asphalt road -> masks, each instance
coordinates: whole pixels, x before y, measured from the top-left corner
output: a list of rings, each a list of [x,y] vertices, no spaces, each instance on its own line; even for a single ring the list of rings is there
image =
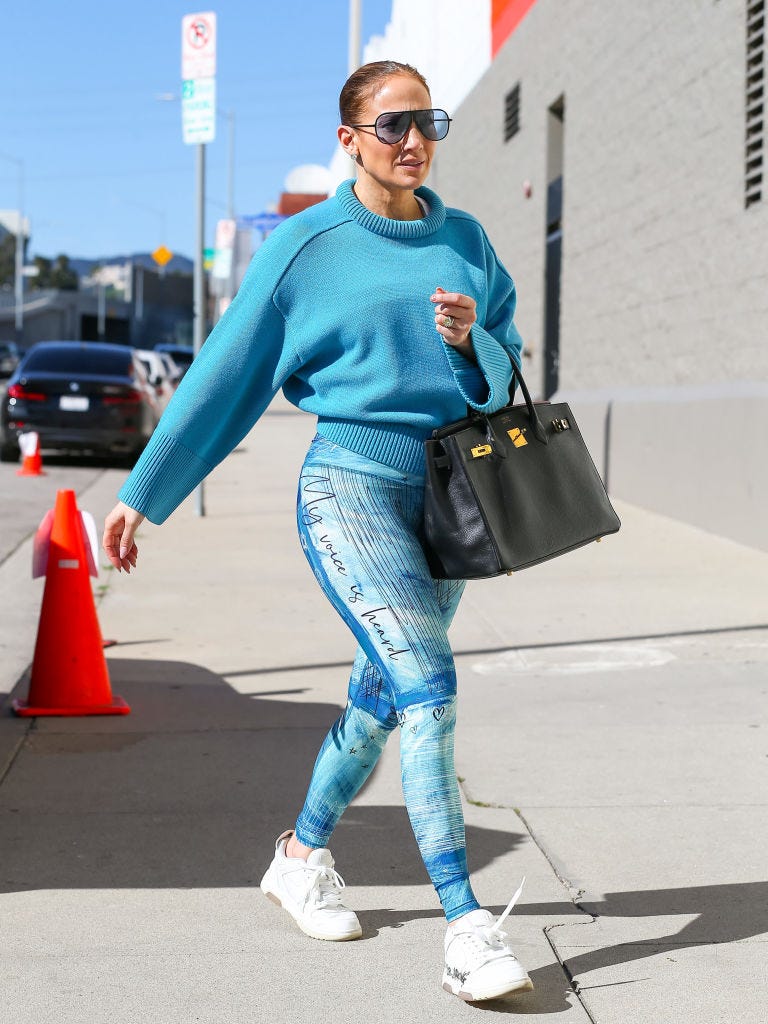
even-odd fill
[[[62,456],[54,458],[44,456],[44,477],[20,477],[15,474],[19,465],[0,463],[0,572],[2,579],[0,590],[0,694],[10,690],[29,663],[34,644],[44,581],[31,579],[31,546],[24,542],[34,534],[47,511],[54,507],[57,489],[72,489],[76,491],[79,506],[95,516],[98,535],[105,514],[126,472],[125,468],[111,474],[104,462],[93,458],[66,459]],[[93,503],[93,492],[104,479],[109,481],[98,504]],[[101,584],[106,583],[106,577],[101,576]]]
[[[58,489],[73,489],[79,494],[105,472],[106,462],[95,458],[44,457],[44,477],[21,477],[16,474],[21,464],[0,463],[0,565],[4,562],[30,534],[35,531],[47,510],[53,507]]]

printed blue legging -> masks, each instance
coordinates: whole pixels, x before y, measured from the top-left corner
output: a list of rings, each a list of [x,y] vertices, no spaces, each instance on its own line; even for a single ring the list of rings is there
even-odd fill
[[[355,635],[359,646],[352,670],[346,707],[329,732],[318,754],[305,803],[294,828],[298,841],[313,848],[324,847],[344,811],[372,771],[390,733],[399,725],[402,786],[407,809],[421,855],[449,922],[478,906],[468,879],[464,822],[453,757],[457,678],[446,634],[463,590],[464,582],[432,580],[418,538],[423,510],[423,477],[404,474],[341,448],[318,436],[311,445],[300,476],[297,509],[300,539],[309,563],[324,592]]]

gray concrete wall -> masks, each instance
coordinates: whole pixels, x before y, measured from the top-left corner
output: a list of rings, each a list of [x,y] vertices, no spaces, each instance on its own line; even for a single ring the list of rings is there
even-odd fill
[[[611,394],[565,390],[552,397],[554,401],[567,401],[611,495],[748,545],[768,551],[768,383],[733,384],[657,389],[628,389]]]
[[[768,347],[765,342],[768,307],[767,200],[744,209],[745,0],[615,1],[610,4],[538,0],[477,86],[456,112],[449,137],[441,148],[434,181],[445,201],[478,214],[519,288],[519,327],[532,354],[527,363],[532,385],[541,387],[548,108],[562,94],[565,98],[563,257],[561,305],[561,387],[579,388],[701,384],[714,380],[768,380]],[[521,84],[521,131],[505,144],[502,131],[504,95],[519,80]],[[529,200],[522,192],[526,178],[534,187]]]
[[[524,367],[531,390],[542,392],[546,208],[548,176],[547,110],[563,95],[565,107],[563,161],[564,190],[560,326],[560,394],[572,401],[574,412],[597,465],[615,496],[768,550],[768,343],[768,199],[744,209],[746,0],[649,0],[645,3],[538,0],[455,115],[450,134],[440,150],[434,183],[446,202],[478,215],[518,287],[518,325],[527,346]],[[521,129],[508,143],[503,141],[504,96],[519,80],[521,87]],[[530,199],[524,195],[524,181],[533,184]]]

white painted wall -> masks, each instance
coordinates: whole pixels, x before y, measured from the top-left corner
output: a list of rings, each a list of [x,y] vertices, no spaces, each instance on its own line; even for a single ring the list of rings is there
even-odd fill
[[[434,105],[447,110],[450,115],[474,87],[491,63],[491,0],[393,0],[391,17],[384,34],[371,37],[363,48],[363,63],[379,60],[390,59],[413,65],[424,75],[429,84]],[[329,165],[332,192],[341,181],[350,176],[350,161],[338,147]]]

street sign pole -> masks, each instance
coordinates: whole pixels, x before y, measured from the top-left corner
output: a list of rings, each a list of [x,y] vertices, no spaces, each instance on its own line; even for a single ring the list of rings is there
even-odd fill
[[[193,349],[196,357],[203,346],[206,320],[204,274],[205,216],[205,144],[215,138],[216,13],[209,11],[184,16],[182,20],[182,130],[185,144],[194,144],[196,148],[196,234],[193,288]],[[195,507],[198,516],[205,516],[204,483],[200,482],[195,493]]]
[[[204,341],[205,310],[203,254],[205,233],[205,144],[201,143],[196,146],[196,235],[193,289],[193,348],[195,357],[199,353]],[[198,516],[205,517],[205,506],[204,483],[200,482],[195,493],[195,509]]]

